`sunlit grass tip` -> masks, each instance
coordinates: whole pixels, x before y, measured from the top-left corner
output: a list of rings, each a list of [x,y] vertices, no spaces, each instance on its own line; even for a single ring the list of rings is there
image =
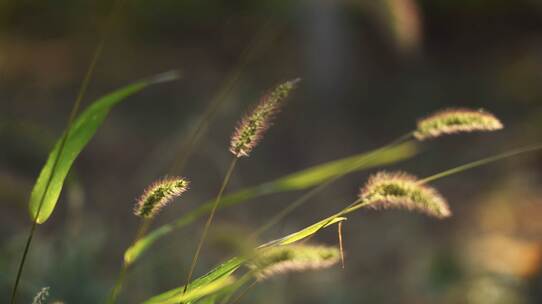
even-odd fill
[[[254,272],[257,280],[264,280],[273,276],[291,272],[297,272],[322,269],[330,267],[337,263],[340,259],[340,253],[338,249],[334,247],[309,245],[287,245],[262,249],[253,260],[248,265]]]
[[[32,304],[45,304],[47,303],[47,299],[49,295],[49,292],[50,288],[48,287],[44,287],[39,291],[33,299]]]
[[[180,177],[168,177],[157,181],[148,187],[137,201],[134,210],[134,215],[146,218],[152,218],[165,206],[174,199],[188,190],[189,182],[187,179]]]
[[[466,132],[486,131],[495,131],[503,128],[503,124],[492,114],[482,109],[478,110],[460,108],[458,109],[450,109],[438,111],[431,115],[418,121],[417,128],[413,135],[419,140],[424,140],[438,137],[442,135]]]
[[[274,117],[278,112],[290,93],[297,85],[300,80],[300,78],[288,81],[279,85],[269,93],[262,98],[257,106],[244,117],[238,124],[231,139],[229,151],[237,157],[247,157],[259,142],[265,132],[270,126]]]
[[[402,172],[395,172],[391,173],[385,172],[381,172],[372,176],[367,183],[362,189],[359,195],[364,204],[374,208],[402,208],[410,210],[415,210],[437,218],[445,218],[451,216],[451,212],[445,199],[433,188],[419,182],[415,176]]]

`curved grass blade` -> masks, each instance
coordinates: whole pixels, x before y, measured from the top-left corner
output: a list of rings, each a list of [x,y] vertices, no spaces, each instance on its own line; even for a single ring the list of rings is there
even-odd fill
[[[149,299],[142,303],[147,304],[154,304],[175,303],[193,301],[205,296],[201,294],[198,298],[194,297],[194,292],[197,296],[204,290],[208,290],[208,286],[218,281],[224,281],[228,283],[218,288],[211,290],[214,292],[232,283],[231,276],[244,262],[244,258],[235,257],[218,266],[206,274],[192,282],[188,287],[187,291],[183,294],[184,286],[179,287],[160,294]],[[206,295],[211,293],[211,292],[204,294]]]
[[[357,171],[379,166],[387,165],[407,159],[414,156],[417,152],[417,145],[413,142],[408,142],[383,150],[377,154],[372,151],[355,155],[314,166],[256,186],[247,188],[222,197],[220,208],[236,205],[254,198],[269,194],[301,190],[316,186],[340,175],[344,175]],[[186,214],[174,222],[166,224],[152,231],[128,249],[125,253],[125,258],[132,263],[136,261],[152,244],[164,236],[178,229],[180,229],[190,224],[211,210],[213,202],[211,201],[202,205],[196,209]]]
[[[187,297],[192,291],[210,288],[208,286],[220,280],[224,280],[228,278],[246,262],[246,259],[241,257],[235,257],[218,266],[203,276],[193,281],[189,286],[184,296]],[[279,239],[274,240],[258,247],[258,249],[287,245],[297,242],[313,235],[324,228],[345,220],[345,218],[336,214],[296,232]],[[172,303],[187,302],[196,299],[185,299],[180,297],[183,295],[184,285],[158,295],[144,302],[144,304],[167,304]],[[220,286],[221,289],[226,287],[231,284]],[[219,290],[216,288],[213,293]],[[235,286],[238,288],[242,286]]]
[[[346,218],[337,214],[332,216],[318,222],[299,231],[286,236],[282,238],[271,241],[260,246],[257,248],[262,248],[269,247],[286,245],[294,243],[309,237],[320,231],[322,229],[328,227],[332,225],[346,220]]]
[[[177,74],[170,72],[131,84],[105,96],[92,103],[73,123],[71,128],[67,131],[68,135],[58,162],[56,167],[52,176],[52,168],[59,151],[60,145],[60,139],[54,146],[35,184],[30,197],[29,208],[31,219],[35,219],[38,224],[44,223],[51,215],[55,207],[61,192],[66,177],[74,161],[93,136],[108,114],[112,107],[119,103],[129,96],[138,92],[150,85],[158,83],[172,80],[177,78]],[[46,184],[49,179],[51,180],[48,188],[46,190]]]
[[[191,303],[203,297],[211,295],[231,285],[235,282],[234,278],[230,276],[226,276],[215,280],[199,287],[191,290],[184,293],[181,293],[173,297],[164,300],[156,301],[149,302],[149,301],[144,302],[144,304],[152,303],[153,304],[168,304],[187,303]]]

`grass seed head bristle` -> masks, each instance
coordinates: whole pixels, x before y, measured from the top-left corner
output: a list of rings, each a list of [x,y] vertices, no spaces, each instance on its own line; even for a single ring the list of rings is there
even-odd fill
[[[138,200],[134,209],[134,215],[146,218],[153,218],[160,210],[162,208],[175,198],[178,197],[188,189],[189,182],[187,179],[179,177],[169,177],[155,182],[145,190],[142,196]]]
[[[243,118],[239,123],[231,139],[229,151],[237,157],[247,157],[261,139],[266,130],[269,128],[276,113],[278,112],[290,93],[297,85],[300,79],[295,79],[279,85],[273,90],[262,98],[258,105]]]
[[[257,255],[248,265],[254,272],[258,280],[263,280],[276,275],[292,272],[299,272],[309,270],[314,270],[327,268],[337,263],[340,259],[340,254],[338,249],[334,247],[307,245],[288,245],[263,249]]]
[[[417,129],[413,135],[419,140],[429,139],[438,137],[442,135],[466,132],[485,131],[495,131],[503,128],[502,123],[492,114],[483,110],[461,109],[450,109],[439,111],[419,121],[418,120]]]
[[[48,287],[44,287],[37,293],[33,300],[32,304],[46,304],[49,293],[50,288]]]
[[[451,216],[451,212],[446,201],[434,188],[421,184],[414,176],[400,172],[390,173],[384,172],[380,172],[370,178],[368,182],[362,189],[359,196],[364,201],[362,203],[374,208],[404,208],[410,210],[416,210],[431,216],[439,218],[443,218]]]

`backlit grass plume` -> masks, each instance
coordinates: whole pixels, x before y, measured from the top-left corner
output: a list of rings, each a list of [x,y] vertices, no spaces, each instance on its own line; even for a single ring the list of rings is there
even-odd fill
[[[273,276],[290,272],[296,272],[321,269],[330,267],[335,264],[340,260],[340,254],[338,249],[334,247],[307,245],[288,245],[263,249],[252,262],[247,265],[252,269],[259,280],[263,280]]]
[[[410,210],[416,210],[431,216],[439,218],[449,217],[451,213],[448,205],[444,198],[433,188],[420,183],[414,176],[401,172],[390,173],[386,172],[381,172],[372,176],[367,183],[362,189],[359,196],[363,200],[363,204],[376,208],[404,208]]]
[[[444,134],[450,134],[466,132],[485,131],[495,131],[503,128],[502,123],[492,114],[483,110],[461,109],[449,109],[445,110],[439,111],[425,118],[418,121],[417,128],[413,135],[419,140],[423,140],[438,137]]]
[[[279,85],[268,94],[263,97],[258,105],[240,121],[231,139],[229,151],[238,158],[248,156],[261,139],[266,130],[269,128],[275,115],[279,110],[290,93],[296,86],[300,79],[295,79]]]
[[[162,208],[175,198],[179,196],[188,189],[189,182],[187,179],[179,177],[170,177],[157,181],[147,188],[137,202],[134,209],[134,215],[146,218],[153,218],[160,210]]]

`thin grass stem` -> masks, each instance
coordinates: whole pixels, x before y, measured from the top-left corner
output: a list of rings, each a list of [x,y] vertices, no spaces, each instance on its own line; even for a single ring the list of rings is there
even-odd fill
[[[343,269],[345,268],[344,257],[343,238],[342,235],[342,222],[339,222],[338,225],[338,234],[339,248],[340,252],[341,266]]]
[[[32,224],[19,265],[17,274],[11,297],[10,303],[13,304],[16,302],[16,295],[26,260],[35,231],[37,227],[37,220],[39,217],[46,195],[57,167],[59,163],[74,120],[78,112],[83,99],[85,95],[99,58],[103,50],[105,43],[107,30],[106,31],[95,50],[90,64],[80,87],[79,91],[69,115],[66,130],[63,135],[60,142],[58,152],[55,157],[50,174],[48,178],[35,215]],[[110,17],[112,18],[113,13]]]
[[[256,285],[258,281],[255,278],[246,288],[239,293],[237,297],[234,298],[231,302],[231,304],[238,304],[243,297]],[[225,302],[225,304],[226,304],[229,302]]]
[[[542,144],[538,144],[529,146],[522,147],[506,152],[479,160],[462,165],[436,174],[425,178],[418,181],[420,184],[427,183],[447,176],[462,172],[463,171],[477,167],[490,163],[503,159],[517,155],[542,149]]]
[[[197,248],[193,257],[189,271],[183,291],[183,296],[187,290],[190,283],[202,248],[213,220],[215,214],[218,207],[224,191],[228,184],[238,159],[237,157],[233,157],[216,198],[208,218],[206,222],[201,236],[198,243]]]

